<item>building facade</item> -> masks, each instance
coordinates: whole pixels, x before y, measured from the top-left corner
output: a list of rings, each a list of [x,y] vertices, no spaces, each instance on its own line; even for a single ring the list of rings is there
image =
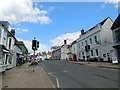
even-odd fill
[[[9,51],[9,55],[6,55],[7,63],[6,61],[7,64],[7,68],[6,66],[7,69],[11,68],[16,67],[16,53],[15,44],[17,41],[17,39],[15,37],[15,30],[10,29],[12,30],[9,32],[8,30],[7,37],[8,35],[7,44],[7,48]],[[14,34],[13,32],[14,30]]]
[[[11,68],[16,67],[17,55],[18,52],[20,55],[21,49],[21,47],[16,44],[18,41],[15,37],[15,30],[11,29],[10,31],[9,28],[9,23],[6,21],[0,21],[0,72],[2,72],[6,71],[6,70]],[[26,48],[22,48],[23,52],[25,50],[26,53],[27,49]],[[23,54],[25,54],[24,52]]]
[[[28,57],[28,51],[23,41],[17,41],[16,44],[20,49],[20,51],[19,55],[20,53],[19,58],[23,59],[22,60],[22,63],[26,62]]]
[[[69,54],[70,52],[70,47],[69,49],[70,45],[67,45],[67,41],[65,40],[64,40],[64,45],[61,46],[61,60],[69,60],[70,56]]]
[[[113,37],[114,43],[113,48],[114,46],[116,58],[113,59],[116,61],[116,59],[119,64],[120,62],[120,13],[114,22],[111,28],[112,30]]]
[[[70,44],[70,48],[69,49],[71,53],[70,54],[70,58],[71,56],[70,60],[75,61],[79,60],[77,58],[78,54],[77,56],[77,41],[76,40],[74,41]]]
[[[10,55],[9,50],[7,48],[8,34],[7,36],[9,23],[6,21],[0,21],[0,48],[1,46],[0,50],[1,48],[0,53],[1,51],[0,60],[0,72],[4,72],[6,70],[7,62],[7,56]]]
[[[59,60],[61,59],[61,47],[57,48],[56,49],[52,51],[52,59]]]
[[[114,57],[114,49],[112,48],[113,42],[112,34],[111,29],[110,29],[113,23],[111,19],[109,17],[107,18],[90,29],[88,31],[84,32],[83,28],[81,31],[81,34],[77,40],[76,39],[77,43],[77,59],[80,60],[87,60],[87,58],[92,58],[90,59],[94,58],[93,60],[97,59],[97,61],[111,61],[111,58]]]

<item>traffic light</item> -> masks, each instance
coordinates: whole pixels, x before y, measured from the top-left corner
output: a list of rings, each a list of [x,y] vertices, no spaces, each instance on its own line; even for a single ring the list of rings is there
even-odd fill
[[[90,50],[90,45],[87,45],[88,49],[89,52]]]
[[[85,47],[85,51],[88,52],[90,51],[90,45],[86,45]]]
[[[87,46],[85,46],[85,50],[87,53]]]
[[[37,40],[37,48],[39,48],[39,42]]]
[[[32,40],[32,48],[33,50],[37,50],[37,40]]]

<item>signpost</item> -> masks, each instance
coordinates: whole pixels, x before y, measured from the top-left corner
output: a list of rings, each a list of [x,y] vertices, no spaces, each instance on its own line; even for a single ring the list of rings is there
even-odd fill
[[[34,56],[33,63],[33,73],[34,71],[35,59],[35,51],[38,50],[39,46],[39,42],[34,38],[32,41],[32,48],[34,52]]]

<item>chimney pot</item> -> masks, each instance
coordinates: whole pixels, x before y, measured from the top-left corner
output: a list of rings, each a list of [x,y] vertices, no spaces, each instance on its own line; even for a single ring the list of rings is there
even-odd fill
[[[15,35],[15,29],[11,29],[11,33],[14,37]]]
[[[64,40],[64,44],[67,44],[67,42],[68,41]]]
[[[81,30],[81,35],[85,34],[84,29]]]

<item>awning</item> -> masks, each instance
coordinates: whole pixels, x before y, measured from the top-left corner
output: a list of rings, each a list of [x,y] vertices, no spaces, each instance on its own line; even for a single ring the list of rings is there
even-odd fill
[[[9,50],[7,49],[6,48],[4,45],[0,45],[0,48],[3,50],[0,50],[4,53],[9,53]]]
[[[3,53],[9,53],[9,51],[8,50],[2,49]]]

